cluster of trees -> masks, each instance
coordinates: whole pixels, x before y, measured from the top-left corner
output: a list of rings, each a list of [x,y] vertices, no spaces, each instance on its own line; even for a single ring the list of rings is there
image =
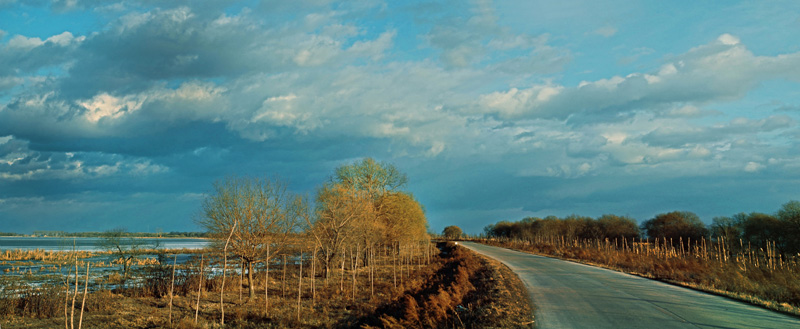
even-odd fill
[[[528,217],[516,222],[502,221],[484,227],[484,233],[490,237],[496,237],[531,240],[535,238],[556,239],[564,238],[569,240],[578,239],[631,239],[640,235],[639,228],[634,220],[628,217],[613,215],[604,215],[596,219],[573,215],[562,219],[554,216],[549,216],[545,218]]]
[[[709,232],[705,225],[696,214],[686,211],[674,211],[669,213],[659,214],[651,219],[642,222],[641,229],[648,239],[666,239],[675,243],[682,241],[699,241],[704,238],[708,237]]]
[[[581,239],[665,239],[676,245],[680,241],[686,242],[707,239],[716,240],[721,239],[734,245],[749,244],[755,247],[764,247],[769,241],[781,253],[795,254],[800,252],[800,201],[790,201],[782,206],[774,215],[754,212],[749,214],[740,213],[730,217],[715,217],[708,228],[695,213],[684,211],[677,211],[659,214],[637,226],[636,221],[628,217],[612,215],[604,215],[596,219],[574,215],[561,219],[554,216],[549,216],[543,219],[530,217],[517,222],[502,221],[485,227],[484,231],[487,236],[531,240],[536,237],[550,238]]]
[[[728,217],[714,217],[709,230],[712,237],[720,237],[732,242],[741,239],[744,244],[761,247],[765,246],[767,242],[773,243],[779,252],[783,253],[794,254],[800,253],[800,201],[790,201],[782,206],[775,214],[768,214],[755,212],[749,213],[741,213]]]
[[[377,162],[368,158],[363,160],[337,168],[333,176],[318,190],[315,215],[309,222],[309,232],[319,247],[326,277],[330,275],[332,265],[347,246],[354,246],[358,249],[366,251],[379,245],[398,247],[427,239],[427,223],[422,206],[408,193],[401,190],[407,182],[407,176],[390,164]],[[366,262],[369,257],[363,257]]]
[[[399,248],[403,245],[427,240],[427,223],[422,206],[409,193],[402,190],[408,178],[393,165],[368,158],[337,168],[332,176],[317,191],[313,204],[305,197],[289,191],[284,183],[276,179],[241,177],[230,177],[215,183],[213,190],[205,199],[202,206],[202,216],[197,220],[214,240],[212,245],[226,254],[230,254],[244,261],[250,288],[250,297],[254,295],[252,276],[254,263],[267,263],[283,250],[293,244],[304,249],[309,248],[320,256],[326,277],[330,275],[332,267],[344,257],[343,250],[354,249],[364,253],[379,246],[388,246]]]

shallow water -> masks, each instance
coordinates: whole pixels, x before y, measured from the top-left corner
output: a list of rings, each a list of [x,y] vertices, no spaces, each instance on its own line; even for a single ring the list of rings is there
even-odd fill
[[[76,250],[83,251],[98,251],[103,250],[99,244],[102,238],[75,238],[53,237],[0,237],[0,251],[11,250],[36,250],[36,249],[48,251],[69,251],[73,250],[73,243]],[[143,244],[143,248],[154,248],[157,242],[159,249],[200,249],[208,246],[210,240],[191,238],[144,238],[140,239],[136,239],[136,243]],[[123,243],[130,239],[124,238]]]

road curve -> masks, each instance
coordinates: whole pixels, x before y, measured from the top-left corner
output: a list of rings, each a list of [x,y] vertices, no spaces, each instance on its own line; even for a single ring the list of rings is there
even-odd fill
[[[518,275],[527,287],[535,308],[534,317],[538,329],[557,328],[800,328],[800,319],[725,298],[601,268],[469,242],[458,242],[463,246],[502,262]]]

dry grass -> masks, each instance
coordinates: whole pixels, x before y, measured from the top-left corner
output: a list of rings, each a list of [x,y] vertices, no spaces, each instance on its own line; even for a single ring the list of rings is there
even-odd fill
[[[441,246],[444,256],[442,266],[422,285],[405,293],[360,322],[362,327],[401,328],[411,327],[440,328],[527,328],[532,326],[532,311],[527,292],[522,283],[508,268],[498,262],[483,258],[466,249],[448,243]]]
[[[606,241],[582,242],[577,241],[561,243],[556,239],[554,243],[548,242],[481,240],[483,243],[595,265],[662,281],[733,298],[775,310],[800,316],[800,268],[794,259],[789,261],[780,257],[756,253],[746,250],[733,251],[706,246],[692,248],[668,245],[640,244],[632,248],[622,248]]]
[[[6,250],[2,253],[0,253],[0,261],[18,261],[33,260],[51,263],[65,263],[74,262],[76,255],[80,258],[88,258],[103,254],[110,254],[110,252],[69,251],[51,251],[36,249],[32,250]]]
[[[232,270],[226,280],[224,298],[225,328],[350,328],[370,325],[380,327],[412,326],[469,328],[527,326],[516,321],[504,322],[510,319],[529,319],[532,313],[518,302],[527,300],[527,294],[503,278],[514,278],[512,274],[502,272],[502,267],[480,258],[469,252],[451,245],[442,247],[443,252],[429,261],[423,254],[394,258],[390,252],[378,252],[371,267],[360,265],[353,270],[349,259],[344,270],[337,267],[326,281],[318,264],[315,268],[315,275],[310,275],[308,259],[304,265],[301,286],[298,265],[288,265],[285,282],[282,275],[282,266],[273,263],[269,278],[269,308],[265,309],[265,272],[257,272],[254,278],[256,297],[248,299],[248,282]],[[195,316],[200,281],[199,264],[191,263],[179,267],[175,279],[171,325],[169,319],[171,266],[147,265],[139,274],[142,280],[127,283],[127,287],[113,290],[97,290],[103,282],[94,282],[96,290],[88,296],[83,323],[85,328],[218,328],[221,316],[219,307],[221,276],[204,279],[200,299],[197,323]],[[62,284],[50,286],[40,291],[28,290],[28,294],[0,296],[0,325],[4,328],[64,327],[66,287]],[[75,309],[80,311],[80,297]],[[298,311],[298,287],[300,300]]]

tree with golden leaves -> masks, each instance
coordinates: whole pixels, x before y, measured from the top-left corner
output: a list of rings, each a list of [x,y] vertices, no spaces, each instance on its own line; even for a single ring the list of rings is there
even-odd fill
[[[357,239],[361,230],[368,225],[374,216],[372,202],[366,193],[334,183],[327,183],[317,191],[316,212],[313,221],[308,219],[309,230],[320,249],[320,258],[323,264],[325,277],[330,277],[332,264],[334,264],[342,249],[346,245]]]
[[[378,162],[370,158],[365,159],[338,167],[328,183],[319,190],[317,196],[317,208],[313,222],[309,221],[313,235],[322,250],[322,258],[327,268],[344,246],[354,246],[365,253],[364,262],[368,262],[367,251],[377,244],[393,245],[413,241],[422,241],[427,239],[427,224],[422,207],[412,196],[399,190],[407,183],[407,177],[392,164]]]
[[[412,195],[402,192],[388,192],[378,200],[380,212],[377,219],[382,223],[384,240],[393,242],[404,243],[417,242],[427,239],[427,223],[424,212],[421,205],[416,201]]]

